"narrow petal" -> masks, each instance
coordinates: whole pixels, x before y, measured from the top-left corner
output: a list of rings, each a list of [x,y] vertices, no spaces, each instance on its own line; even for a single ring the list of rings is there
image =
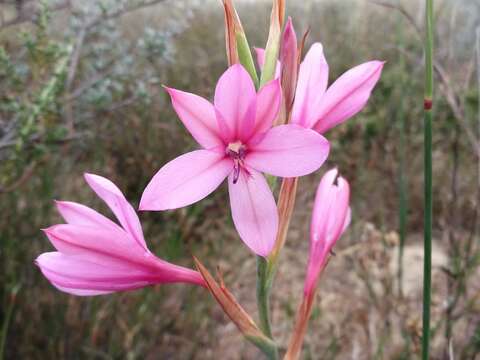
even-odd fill
[[[180,119],[191,134],[202,147],[207,149],[222,145],[222,139],[217,124],[214,107],[210,102],[199,96],[171,88],[164,87],[171,97],[173,107]]]
[[[333,127],[343,122],[361,111],[366,104],[374,87],[379,80],[384,63],[380,61],[372,61],[357,66],[351,69],[338,78],[329,88],[325,94],[319,106],[316,110],[315,119],[316,123],[312,127],[320,133],[324,133]]]
[[[143,193],[140,205],[140,210],[165,210],[183,207],[194,203],[206,197],[218,187],[231,171],[233,167],[232,161],[222,153],[205,150],[197,150],[183,155],[169,162],[160,169],[147,186]]]
[[[332,169],[324,175],[318,187],[315,200],[311,224],[311,243],[317,243],[320,248],[319,253],[326,253],[330,250],[349,224],[350,220],[349,200],[350,194],[350,190],[348,182],[343,178],[338,176],[338,169]]]
[[[272,127],[273,122],[278,115],[281,102],[281,88],[279,78],[268,83],[260,89],[257,95],[257,99],[255,123],[255,128],[253,133],[256,134],[266,131]]]
[[[74,225],[85,226],[110,229],[118,231],[122,228],[106,217],[92,209],[84,205],[78,203],[66,201],[56,201],[56,205],[58,210],[67,223]]]
[[[278,224],[278,214],[276,204],[272,193],[263,175],[252,169],[248,169],[248,173],[243,169],[236,184],[233,183],[233,175],[229,175],[229,194],[233,221],[238,232],[241,238],[250,249],[255,253],[261,256],[267,256],[271,251],[274,245]]]
[[[291,122],[308,128],[312,127],[315,120],[314,115],[314,111],[325,92],[328,84],[329,67],[324,56],[322,44],[318,43],[314,43],[311,47],[300,66],[294,105],[292,111],[292,118]]]
[[[65,254],[74,255],[78,255],[82,254],[87,260],[98,263],[103,263],[112,267],[123,266],[124,262],[134,263],[140,266],[153,266],[151,260],[154,258],[152,254],[143,248],[138,246],[133,246],[128,234],[124,231],[117,231],[101,228],[94,228],[87,226],[82,226],[67,224],[55,225],[43,230],[54,247],[59,251]]]
[[[216,87],[214,100],[215,108],[220,112],[227,123],[228,127],[232,130],[235,138],[242,140],[250,135],[254,128],[256,100],[256,93],[254,85],[247,71],[239,64],[235,64],[228,69],[221,77],[218,82]]]
[[[156,259],[158,263],[157,267],[149,269],[138,267],[131,263],[122,263],[115,265],[100,262],[96,259],[91,259],[76,255],[68,255],[58,252],[43,253],[36,259],[36,263],[40,268],[45,277],[55,286],[62,291],[76,295],[83,296],[100,295],[116,291],[131,290],[154,284],[180,282],[190,283],[204,286],[205,284],[200,274],[196,271]]]
[[[312,130],[303,128],[297,125],[281,125],[273,128],[263,135],[253,139],[248,146],[248,153],[245,161],[249,166],[254,168],[259,171],[282,177],[296,177],[305,175],[317,170],[324,162],[328,156],[330,147],[329,143],[324,137]]]
[[[350,220],[349,217],[349,204],[350,190],[348,182],[343,177],[338,177],[336,180],[336,185],[333,184],[334,190],[331,190],[335,195],[332,208],[332,213],[330,214],[327,228],[326,241],[327,248],[330,250],[334,245],[348,225]]]
[[[83,296],[99,295],[117,291],[131,290],[146,286],[155,283],[157,279],[154,273],[150,274],[142,272],[133,267],[116,268],[111,266],[107,266],[86,260],[73,256],[66,255],[59,252],[51,252],[42,254],[36,259],[36,263],[40,268],[45,277],[55,286],[61,290],[73,294]]]
[[[138,217],[134,209],[126,199],[123,194],[113,182],[103,177],[92,174],[85,174],[85,179],[89,185],[94,191],[109,207],[115,215],[120,223],[127,233],[129,233],[138,244],[145,249],[147,249],[143,234],[142,228]]]

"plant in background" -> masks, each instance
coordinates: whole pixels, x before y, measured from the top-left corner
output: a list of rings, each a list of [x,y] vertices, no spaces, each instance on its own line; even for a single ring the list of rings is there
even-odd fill
[[[93,175],[86,175],[86,180],[99,197],[105,201],[120,222],[121,227],[87,207],[74,203],[58,202],[57,207],[68,224],[54,226],[44,231],[58,251],[41,255],[36,261],[45,276],[59,289],[77,295],[95,295],[168,282],[184,282],[206,286],[225,312],[247,339],[260,348],[268,358],[277,359],[279,355],[278,346],[273,338],[269,316],[269,298],[281,250],[285,242],[296,196],[297,177],[314,172],[323,164],[329,154],[329,143],[321,134],[359,112],[365,105],[382,72],[383,62],[373,61],[357,66],[343,75],[327,90],[328,70],[321,43],[314,44],[300,65],[303,41],[299,48],[291,18],[282,34],[285,11],[285,1],[274,0],[270,20],[270,29],[264,55],[260,52],[260,76],[255,68],[250,48],[238,15],[231,1],[224,0],[227,54],[230,65],[217,83],[213,104],[199,96],[167,87],[174,108],[184,125],[203,149],[184,154],[163,166],[145,189],[140,204],[140,210],[168,210],[187,206],[209,195],[228,177],[232,218],[240,237],[257,256],[257,297],[260,325],[244,310],[224,284],[221,276],[216,280],[196,257],[198,272],[171,264],[157,258],[147,249],[138,217],[119,189],[107,179]],[[350,222],[349,198],[350,194],[348,182],[334,169],[326,173],[319,186],[312,218],[309,260],[304,290],[304,300],[298,311],[297,321],[285,359],[295,359],[299,357],[320,274],[327,264],[332,248]],[[95,102],[98,107],[106,99],[124,91],[121,83],[102,81],[104,92]],[[278,198],[278,209],[273,194],[275,177],[266,182],[261,171],[283,179]],[[150,36],[142,45],[144,49],[150,49],[155,40]]]
[[[132,5],[127,0],[106,2],[80,2],[73,7],[66,31],[61,37],[54,34],[49,26],[55,19],[47,2],[42,2],[37,17],[32,25],[34,31],[24,32],[18,37],[19,44],[12,46],[12,51],[0,46],[0,88],[4,89],[0,95],[0,193],[12,192],[31,176],[38,164],[53,156],[56,150],[65,143],[95,140],[94,128],[99,126],[97,119],[135,103],[146,104],[150,101],[148,88],[160,84],[162,75],[161,67],[172,61],[173,48],[170,39],[185,27],[185,20],[175,23],[168,31],[146,28],[141,38],[126,41],[115,19],[147,5],[160,2],[140,1]]]

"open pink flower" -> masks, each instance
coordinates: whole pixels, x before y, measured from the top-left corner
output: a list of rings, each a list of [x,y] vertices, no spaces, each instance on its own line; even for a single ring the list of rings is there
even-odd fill
[[[307,274],[305,282],[305,294],[311,294],[316,285],[319,274],[325,265],[330,251],[348,226],[350,222],[350,214],[349,203],[350,191],[348,182],[343,178],[338,176],[338,170],[332,169],[324,175],[318,187],[316,195],[311,223],[310,234],[310,249]]]
[[[35,260],[45,277],[56,287],[62,291],[76,295],[84,296],[105,294],[117,291],[130,290],[161,283],[185,282],[204,286],[204,281],[200,274],[196,271],[169,263],[154,256],[147,248],[139,220],[134,210],[117,187],[109,179],[86,173],[85,178],[87,182],[100,198],[105,201],[117,218],[121,226],[90,208],[74,202],[57,201],[57,208],[67,223],[52,226],[44,230],[50,241],[57,251],[44,253]]]
[[[290,123],[299,125],[306,128],[311,128],[322,134],[339,124],[354,116],[363,109],[367,102],[373,89],[380,77],[384,62],[380,61],[370,61],[359,65],[349,70],[343,74],[327,89],[329,73],[329,68],[323,53],[323,46],[319,43],[314,43],[309,50],[300,66],[298,77],[294,103]],[[264,61],[264,49],[256,49],[258,63],[262,68]],[[294,33],[293,26],[290,21],[287,25],[287,30]],[[277,69],[276,76],[280,75],[281,70]]]
[[[232,216],[236,228],[245,244],[258,255],[267,256],[273,247],[278,225],[278,216],[275,201],[270,189],[261,171],[280,177],[296,177],[308,174],[318,169],[328,157],[329,145],[326,139],[314,131],[295,125],[271,126],[278,113],[281,100],[281,91],[279,81],[275,80],[267,84],[256,93],[254,85],[247,71],[239,64],[234,64],[222,75],[217,84],[213,104],[196,95],[173,89],[167,88],[172,100],[173,106],[184,125],[203,149],[187,153],[173,160],[162,167],[153,178],[143,193],[140,205],[140,210],[163,210],[179,208],[197,202],[211,193],[228,177],[228,183]]]

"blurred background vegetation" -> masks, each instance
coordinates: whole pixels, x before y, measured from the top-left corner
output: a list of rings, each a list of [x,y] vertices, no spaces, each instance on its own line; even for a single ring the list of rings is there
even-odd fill
[[[82,180],[86,170],[113,179],[136,207],[146,184],[163,163],[196,146],[175,116],[161,83],[211,98],[217,78],[226,68],[222,7],[220,1],[172,0],[124,0],[54,1],[0,0],[0,266],[0,358],[17,359],[252,359],[261,356],[241,338],[206,291],[177,284],[95,298],[77,298],[56,291],[32,264],[37,255],[52,248],[39,229],[61,221],[54,209],[53,199],[73,200],[107,211]],[[422,27],[424,12],[421,1],[308,0],[286,2],[299,36],[310,28],[306,46],[317,40],[323,43],[333,80],[353,65],[372,59],[387,60],[384,73],[366,109],[354,119],[326,134],[332,144],[331,158],[319,173],[302,179],[292,227],[273,292],[274,336],[285,345],[301,293],[308,248],[308,223],[316,184],[325,169],[336,165],[353,186],[353,221],[322,281],[304,353],[306,359],[408,359],[418,357],[421,323],[422,233],[422,116],[423,70]],[[434,132],[434,234],[433,359],[475,359],[480,354],[479,173],[480,2],[468,0],[438,0],[436,6],[436,71],[437,81]],[[228,284],[245,308],[255,314],[255,261],[233,230],[223,190],[194,206],[170,212],[140,214],[150,249],[163,258],[192,267],[192,252],[212,267],[220,266]],[[250,44],[261,47],[266,43],[270,5],[268,1],[236,1]]]

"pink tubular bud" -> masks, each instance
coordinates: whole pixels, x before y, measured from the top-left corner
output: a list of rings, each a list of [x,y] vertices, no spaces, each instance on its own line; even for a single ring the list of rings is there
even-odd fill
[[[284,96],[284,101],[285,119],[287,121],[292,108],[295,94],[298,72],[298,58],[297,37],[293,25],[292,20],[289,16],[282,38],[280,56],[280,61],[282,65],[281,72],[281,83]]]
[[[310,245],[310,250],[309,259],[304,291],[306,295],[311,294],[314,290],[320,273],[325,266],[329,253],[348,225],[350,221],[349,199],[350,195],[349,183],[343,178],[339,176],[337,169],[332,169],[324,175],[318,187],[314,207],[311,224]]]

